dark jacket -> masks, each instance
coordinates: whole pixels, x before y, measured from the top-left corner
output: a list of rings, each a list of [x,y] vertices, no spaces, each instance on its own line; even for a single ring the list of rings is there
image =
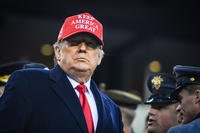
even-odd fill
[[[168,133],[200,133],[200,118],[198,118],[189,123],[183,125],[179,125],[174,127],[171,127],[168,131]]]
[[[50,70],[36,69],[19,70],[13,73],[8,82],[5,89],[5,93],[3,95],[0,100],[0,133],[12,132],[13,133],[87,133],[87,127],[79,100],[64,71],[57,65],[57,66]],[[93,93],[97,107],[98,113],[98,123],[96,133],[119,133],[123,132],[123,126],[121,118],[121,114],[119,108],[109,98],[99,91],[94,81],[91,81],[91,89]]]

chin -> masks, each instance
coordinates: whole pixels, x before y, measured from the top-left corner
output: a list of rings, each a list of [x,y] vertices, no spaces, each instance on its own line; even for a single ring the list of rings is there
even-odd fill
[[[154,133],[159,130],[156,129],[156,127],[153,127],[151,126],[147,128],[148,133]]]
[[[155,128],[154,130],[152,129],[147,129],[148,133],[155,133],[156,132]]]
[[[72,67],[76,70],[80,71],[81,72],[86,72],[91,70],[90,67],[89,67],[85,65],[80,65],[82,66],[79,65],[77,66]]]
[[[86,68],[90,67],[90,64],[89,64],[85,62],[79,62],[74,65],[77,67],[82,68]]]
[[[85,66],[79,66],[75,68],[85,71],[86,71],[90,69],[89,67],[84,65]]]

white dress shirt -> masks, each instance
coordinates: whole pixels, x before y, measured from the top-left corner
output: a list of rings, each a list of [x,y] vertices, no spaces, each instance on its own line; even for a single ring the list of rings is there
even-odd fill
[[[96,131],[97,124],[98,120],[98,113],[96,103],[92,92],[90,88],[90,83],[91,79],[90,79],[85,83],[84,84],[87,88],[86,93],[85,93],[89,104],[92,115],[94,128],[94,131]],[[74,89],[81,83],[79,83],[67,75],[67,79],[68,78],[76,93],[79,98],[79,94],[78,90]]]

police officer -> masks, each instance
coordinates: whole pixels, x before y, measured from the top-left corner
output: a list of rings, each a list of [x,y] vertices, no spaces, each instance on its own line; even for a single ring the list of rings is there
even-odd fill
[[[21,69],[33,68],[37,68],[48,69],[44,64],[34,62],[26,61],[14,61],[16,62],[5,63],[7,64],[0,65],[0,97],[1,97],[4,91],[4,88],[11,74],[12,73],[16,70]]]
[[[170,128],[168,132],[171,133],[199,133],[200,131],[200,67],[184,66],[176,65],[173,70],[175,74],[177,83],[176,84],[177,87],[174,93],[173,93],[175,97],[176,98],[180,101],[179,104],[178,108],[180,109],[183,117],[183,125],[178,126]]]
[[[115,102],[120,108],[122,115],[122,119],[124,126],[124,133],[133,133],[132,125],[131,125],[135,117],[135,109],[138,107],[136,106],[142,102],[142,101],[141,97],[135,92],[123,91],[125,90],[109,89],[101,88],[101,86],[100,85],[101,90]]]
[[[176,81],[175,80],[171,75],[164,73],[157,73],[149,76],[147,82],[147,86],[150,91],[152,94],[151,95],[145,103],[146,104],[150,104],[151,106],[148,113],[147,128],[147,132],[150,133],[166,133],[169,128],[173,126],[178,124],[178,122],[176,114],[177,101],[175,98],[171,97],[171,93],[175,90],[175,85]]]

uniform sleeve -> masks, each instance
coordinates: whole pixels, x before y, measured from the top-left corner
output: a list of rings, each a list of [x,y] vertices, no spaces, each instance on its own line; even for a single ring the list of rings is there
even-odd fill
[[[169,131],[166,133],[175,133],[173,128],[171,128],[167,130]]]
[[[176,126],[169,128],[168,132],[166,133],[183,133],[182,130],[181,131],[179,127],[181,126],[179,125],[180,126]]]
[[[24,133],[25,127],[28,121],[30,113],[30,104],[23,94],[23,91],[26,87],[27,89],[28,84],[24,75],[23,72],[18,71],[14,73],[13,73],[8,82],[5,88],[5,89],[4,93],[0,99],[0,133],[10,132],[17,133]]]

